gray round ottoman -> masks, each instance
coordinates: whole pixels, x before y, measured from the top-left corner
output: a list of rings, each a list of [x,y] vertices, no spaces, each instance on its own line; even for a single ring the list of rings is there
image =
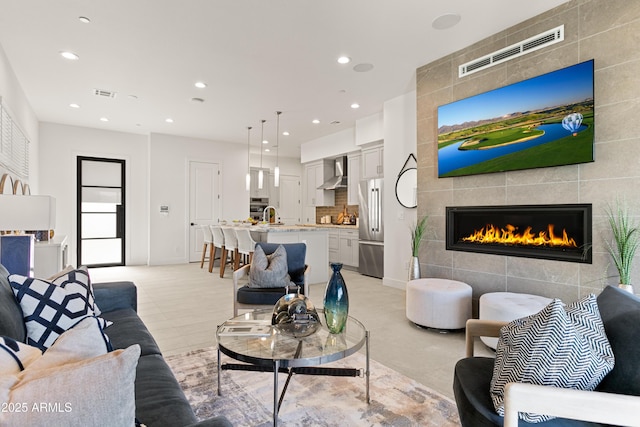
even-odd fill
[[[406,290],[406,317],[411,321],[421,326],[442,329],[460,329],[465,327],[466,322],[472,315],[472,288],[465,283],[448,279],[428,278],[423,278],[409,281]]]

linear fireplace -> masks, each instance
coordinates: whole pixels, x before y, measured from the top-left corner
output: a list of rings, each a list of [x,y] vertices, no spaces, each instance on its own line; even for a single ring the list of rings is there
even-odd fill
[[[592,204],[555,204],[549,205],[474,206],[446,208],[446,250],[474,252],[584,263],[592,263],[591,245],[592,239]]]

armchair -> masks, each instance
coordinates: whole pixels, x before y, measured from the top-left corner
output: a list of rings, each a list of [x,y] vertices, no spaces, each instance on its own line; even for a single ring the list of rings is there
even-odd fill
[[[249,276],[250,264],[237,269],[233,274],[233,285],[234,317],[238,315],[238,309],[254,309],[263,307],[267,305],[273,306],[286,292],[285,287],[273,288],[253,288],[248,286],[243,279]],[[267,255],[271,254],[281,245],[284,247],[287,254],[288,273],[292,282],[301,287],[301,293],[309,296],[308,279],[309,267],[305,264],[306,250],[306,243],[268,243],[258,242],[255,246],[260,246]]]
[[[505,391],[505,415],[504,419],[495,412],[489,390],[493,372],[494,358],[473,357],[475,336],[497,336],[500,329],[506,322],[490,321],[471,319],[467,321],[466,340],[466,358],[457,362],[454,373],[454,393],[462,425],[468,427],[501,426],[509,427],[526,426],[548,427],[553,426],[596,426],[609,425],[640,426],[640,329],[640,298],[610,285],[597,297],[598,305],[608,339],[612,347],[615,358],[615,366],[594,391],[583,391],[528,384],[514,383],[508,384]],[[532,412],[560,417],[541,423],[533,424],[518,420],[518,412]]]

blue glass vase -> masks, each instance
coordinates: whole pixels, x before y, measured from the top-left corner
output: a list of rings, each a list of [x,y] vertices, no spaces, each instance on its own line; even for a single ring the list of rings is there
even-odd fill
[[[343,277],[340,272],[343,263],[330,263],[333,272],[327,284],[324,299],[324,314],[327,327],[331,333],[336,334],[343,332],[347,321],[348,316],[349,302],[347,288]]]

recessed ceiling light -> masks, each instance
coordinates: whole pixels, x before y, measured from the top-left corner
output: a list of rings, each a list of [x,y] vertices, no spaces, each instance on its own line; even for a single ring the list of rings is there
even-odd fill
[[[78,17],[79,21],[86,24],[90,23],[92,21],[87,17],[83,16],[79,16],[81,17]]]
[[[321,122],[317,119],[315,119],[311,121],[313,122],[311,123],[315,124],[319,124]]]
[[[351,58],[346,56],[342,56],[337,59],[337,61],[338,63],[343,64],[348,64],[351,60]]]
[[[266,152],[270,152],[270,149],[269,148],[265,148],[264,152],[265,151]]]
[[[68,105],[70,106],[68,107],[75,108],[80,108],[80,105],[76,103],[72,103]]]
[[[61,51],[60,53],[62,57],[66,58],[64,59],[74,60],[78,60],[79,58],[80,57],[76,54],[72,52],[68,51]]]
[[[262,143],[264,144],[268,144],[269,143],[268,140],[263,140]]]
[[[373,64],[367,63],[360,63],[362,64],[358,64],[353,67],[353,70],[357,72],[367,72],[373,69],[374,68]]]
[[[171,118],[168,118],[164,120],[168,123],[172,123],[175,121]]]
[[[198,88],[203,89],[207,87],[207,84],[203,82],[197,82],[193,85]]]
[[[432,27],[437,30],[441,30],[448,29],[454,26],[460,22],[461,18],[460,14],[452,13],[446,13],[434,19],[432,23]]]
[[[103,117],[99,119],[101,120],[100,121],[104,122],[108,122],[109,120],[108,118],[104,117]]]
[[[290,134],[288,131],[284,131],[282,134],[282,135],[287,136],[291,135]]]
[[[352,103],[351,106],[352,109],[356,109],[360,107],[361,106],[357,103]]]

